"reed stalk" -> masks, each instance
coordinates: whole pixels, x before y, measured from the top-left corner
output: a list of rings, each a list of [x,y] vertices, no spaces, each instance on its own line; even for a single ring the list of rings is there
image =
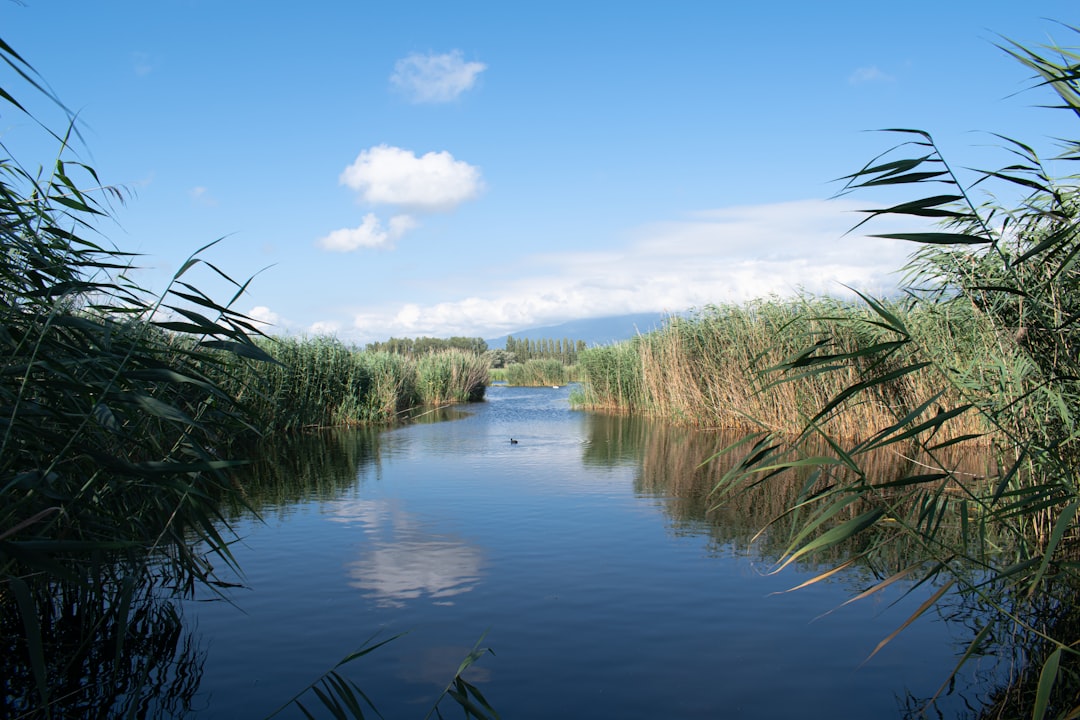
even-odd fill
[[[831,298],[799,298],[780,300],[775,298],[736,305],[710,306],[687,317],[673,317],[660,329],[619,345],[585,350],[581,359],[586,385],[581,403],[584,407],[641,414],[689,426],[734,429],[764,429],[796,436],[802,429],[805,421],[868,369],[854,365],[828,375],[813,374],[780,384],[762,378],[762,371],[800,353],[808,340],[839,354],[861,345],[887,342],[884,329],[875,323],[873,314],[859,305]],[[996,339],[988,323],[970,313],[944,313],[937,309],[906,308],[896,305],[895,311],[904,314],[910,327],[935,352],[939,368],[966,375],[974,372]],[[929,387],[937,387],[938,368],[928,367],[918,372],[902,374],[831,413],[822,423],[831,431],[846,437],[860,437],[877,428],[887,426],[913,409],[914,399],[925,396]],[[984,432],[988,428],[973,416],[970,423],[949,428],[954,434]],[[873,371],[885,375],[906,360],[901,354]],[[960,392],[942,398],[942,404],[960,401]]]
[[[572,370],[557,359],[543,359],[537,358],[528,360],[523,363],[512,363],[505,368],[505,379],[508,385],[540,387],[563,386],[572,380]]]
[[[416,362],[417,384],[421,401],[426,405],[442,405],[482,400],[486,391],[489,369],[488,360],[485,356],[459,350],[447,350],[424,355]]]

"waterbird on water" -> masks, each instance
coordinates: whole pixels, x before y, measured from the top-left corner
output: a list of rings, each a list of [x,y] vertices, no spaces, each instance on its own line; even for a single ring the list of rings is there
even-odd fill
[[[518,444],[518,440],[514,439],[515,438],[510,438],[510,444]]]

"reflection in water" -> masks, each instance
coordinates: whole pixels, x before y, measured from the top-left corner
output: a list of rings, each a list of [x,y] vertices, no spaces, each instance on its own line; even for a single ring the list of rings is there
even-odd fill
[[[738,457],[714,455],[742,437],[738,433],[694,430],[672,427],[640,418],[594,414],[589,416],[590,442],[587,447],[585,461],[597,464],[636,463],[635,492],[642,496],[656,498],[669,518],[673,533],[709,534],[713,551],[746,553],[773,564],[783,554],[791,538],[802,527],[789,510],[805,492],[811,469],[784,473],[719,499],[712,492]],[[881,579],[917,561],[923,549],[895,542],[877,553],[861,557],[861,568]],[[917,461],[887,449],[861,460],[870,477],[890,480],[922,472]],[[802,566],[809,571],[841,562],[866,550],[868,538],[861,535],[823,549],[814,556],[815,563],[803,559]],[[939,532],[959,534],[962,520],[955,506],[943,512]],[[981,472],[980,459],[959,454],[952,462],[966,472]],[[837,521],[858,515],[867,508],[854,502]]]
[[[806,491],[811,470],[791,471],[725,496],[721,504],[712,492],[737,458],[715,455],[742,437],[738,433],[699,431],[667,426],[639,417],[591,414],[585,463],[635,466],[634,492],[643,497],[653,498],[669,520],[673,534],[708,535],[711,553],[745,555],[764,563],[768,572],[788,550],[788,542],[803,526],[789,511]],[[958,676],[949,680],[942,688],[963,698],[971,709],[990,701],[996,706],[1005,704],[1001,697],[1015,700],[1005,688],[1013,687],[1015,670],[1029,665],[1029,648],[1018,640],[1015,628],[998,610],[1014,601],[1006,588],[999,593],[952,593],[940,599],[935,613],[955,628],[966,628],[966,638],[957,645],[957,657],[970,652],[968,681],[961,683]],[[823,581],[845,585],[853,595],[919,563],[926,563],[926,547],[904,542],[904,535],[869,552],[870,539],[859,535],[799,559],[795,566],[815,574],[850,561],[847,570]],[[868,476],[880,483],[927,471],[919,461],[887,449],[861,459]],[[959,546],[964,519],[955,504],[939,511],[937,535],[949,546]],[[990,460],[959,453],[945,459],[958,476],[991,476]],[[1080,622],[1066,603],[1064,608],[1045,608],[1029,618],[1032,627],[1056,617],[1058,622]],[[923,718],[931,698],[906,696],[902,716]],[[984,547],[970,549],[988,556],[1008,540],[983,534]],[[864,512],[865,505],[854,504],[835,518],[839,522]],[[982,633],[983,638],[978,648],[968,648],[969,641]]]
[[[332,521],[362,526],[367,539],[359,548],[362,557],[348,564],[349,585],[365,591],[365,597],[374,599],[379,605],[397,607],[403,605],[405,600],[429,597],[437,604],[450,605],[449,599],[473,589],[481,577],[483,558],[481,551],[460,539],[443,534],[434,536],[424,525],[389,501],[365,500],[344,500],[328,505],[327,511]]]
[[[105,580],[99,576],[98,583],[33,583],[26,599],[39,607],[41,660],[47,678],[48,696],[43,698],[36,683],[22,621],[15,603],[0,602],[0,685],[4,697],[0,712],[4,717],[79,718],[99,717],[180,718],[190,715],[202,675],[206,652],[184,626],[176,603],[156,596],[164,591],[149,580]]]
[[[493,704],[508,718],[573,717],[887,717],[891,694],[907,683],[923,691],[954,652],[938,629],[917,636],[926,645],[900,651],[856,675],[853,668],[903,617],[865,628],[844,618],[809,619],[848,598],[848,584],[866,584],[907,560],[900,553],[860,558],[857,567],[809,590],[806,604],[792,594],[761,598],[791,586],[746,571],[745,557],[771,567],[785,548],[792,524],[782,515],[806,479],[793,473],[729,498],[722,508],[709,493],[726,468],[720,463],[701,464],[733,439],[719,434],[667,427],[640,419],[569,411],[553,390],[505,389],[464,413],[434,413],[420,421],[458,415],[456,422],[409,427],[388,432],[342,431],[291,441],[276,453],[269,450],[242,481],[253,507],[271,521],[238,547],[253,590],[239,602],[245,616],[219,602],[197,608],[201,628],[215,642],[201,692],[214,700],[207,717],[243,715],[280,688],[297,689],[343,654],[342,644],[368,636],[375,626],[423,630],[391,643],[357,668],[360,687],[386,701],[407,704],[441,690],[472,642],[488,628],[498,656],[475,670]],[[879,474],[905,472],[904,458],[882,455]],[[861,549],[846,544],[816,559],[824,565]],[[946,607],[971,614],[973,631],[981,617],[979,607]],[[982,689],[994,682],[993,667],[986,668]],[[237,524],[252,522],[236,508]],[[387,716],[418,716],[405,710]]]
[[[286,515],[294,505],[312,500],[335,499],[355,486],[358,480],[369,474],[378,477],[381,455],[387,449],[380,430],[373,428],[336,428],[313,434],[276,438],[251,451],[256,458],[249,467],[236,475],[243,488],[248,505],[261,515]],[[230,508],[233,519],[246,513],[246,508]]]

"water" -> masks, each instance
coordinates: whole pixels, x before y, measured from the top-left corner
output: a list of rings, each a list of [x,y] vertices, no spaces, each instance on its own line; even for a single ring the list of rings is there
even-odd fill
[[[708,482],[695,467],[722,443],[719,437],[568,409],[568,389],[495,387],[490,388],[486,402],[449,412],[451,418],[384,431],[344,434],[295,452],[261,473],[252,499],[261,508],[263,523],[240,516],[235,525],[244,539],[235,548],[247,588],[232,592],[232,602],[191,602],[184,613],[204,643],[206,659],[197,705],[200,718],[263,718],[371,637],[376,641],[407,633],[344,668],[387,718],[422,718],[476,641],[494,649],[467,673],[504,718],[900,718],[907,694],[929,697],[947,677],[967,641],[961,631],[933,618],[915,623],[867,663],[866,658],[933,590],[926,587],[904,598],[899,587],[878,597],[839,607],[873,579],[861,569],[795,592],[784,592],[813,575],[812,566],[770,574],[777,553],[768,538],[752,545],[748,538],[771,514],[767,497],[726,511],[708,513]],[[444,715],[458,717],[461,711],[446,704]]]

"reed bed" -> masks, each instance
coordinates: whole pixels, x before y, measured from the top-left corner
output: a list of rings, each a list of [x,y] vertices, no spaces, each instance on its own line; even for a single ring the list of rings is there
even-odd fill
[[[351,348],[335,339],[323,337],[307,338],[278,337],[266,339],[259,345],[276,361],[271,367],[250,365],[226,379],[225,385],[240,398],[265,435],[287,434],[317,428],[382,425],[396,422],[411,409],[423,406],[477,401],[483,398],[488,376],[487,360],[473,353],[457,350],[447,350],[415,358],[385,351],[369,352]]]
[[[788,300],[768,299],[737,305],[710,306],[688,317],[672,317],[664,327],[624,343],[585,350],[580,358],[586,386],[577,401],[584,407],[667,419],[686,426],[737,429],[763,429],[794,434],[803,430],[805,422],[846,388],[865,379],[868,373],[883,377],[910,361],[914,348],[874,366],[851,363],[827,373],[791,374],[779,380],[762,372],[804,353],[809,345],[817,355],[851,353],[855,348],[896,342],[890,330],[883,328],[865,308],[835,298],[801,298]],[[900,374],[894,382],[884,382],[855,402],[837,406],[824,421],[832,432],[853,438],[894,422],[939,390],[941,371],[961,376],[979,371],[977,361],[996,340],[988,325],[960,305],[934,312],[894,309],[905,316],[907,329],[935,359],[920,372]],[[980,433],[986,429],[975,422],[951,427],[953,433]],[[965,401],[958,391],[938,399],[938,406],[949,407]]]
[[[425,405],[443,405],[464,402],[474,402],[482,400],[486,391],[489,369],[488,360],[481,355],[457,350],[446,350],[421,357],[416,364],[420,398]]]
[[[540,387],[561,386],[566,384],[572,380],[572,369],[555,359],[537,359],[528,360],[523,363],[514,363],[506,366],[505,380],[510,385]]]

